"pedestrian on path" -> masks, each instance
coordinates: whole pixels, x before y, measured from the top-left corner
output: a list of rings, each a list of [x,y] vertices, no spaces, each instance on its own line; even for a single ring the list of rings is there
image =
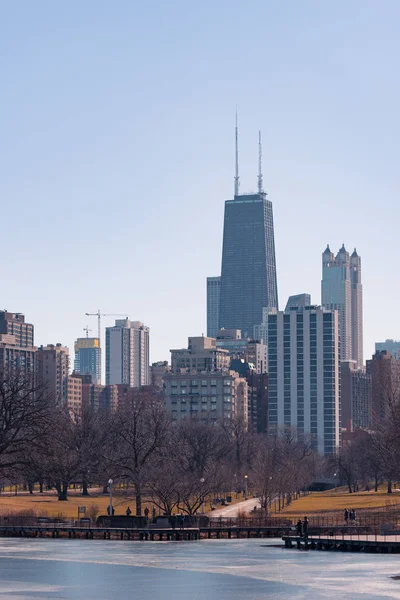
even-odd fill
[[[303,526],[303,537],[306,538],[308,537],[308,520],[307,516],[304,517]]]
[[[344,518],[346,526],[348,524],[349,516],[349,512],[346,508],[344,512]]]

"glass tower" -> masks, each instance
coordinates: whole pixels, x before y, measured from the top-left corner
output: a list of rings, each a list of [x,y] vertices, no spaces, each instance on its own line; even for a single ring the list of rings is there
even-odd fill
[[[225,208],[221,278],[219,327],[227,329],[241,329],[243,337],[253,337],[253,327],[263,323],[263,308],[278,310],[277,282],[272,204],[267,198],[266,193],[261,192],[255,194],[243,195],[235,195],[233,200],[225,201]]]

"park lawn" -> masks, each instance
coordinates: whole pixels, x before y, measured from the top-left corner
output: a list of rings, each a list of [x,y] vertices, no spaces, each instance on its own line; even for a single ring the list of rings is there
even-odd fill
[[[298,518],[305,515],[311,516],[314,515],[322,516],[326,513],[331,513],[335,511],[344,511],[345,508],[358,510],[361,509],[375,509],[384,508],[389,505],[400,504],[400,492],[396,491],[391,494],[387,494],[382,487],[378,492],[370,491],[362,491],[349,494],[346,488],[341,488],[322,492],[314,492],[295,501],[290,505],[284,508],[279,514],[292,518]]]
[[[13,513],[32,511],[39,516],[74,518],[78,519],[78,506],[86,506],[86,516],[91,516],[90,508],[93,506],[98,506],[97,516],[107,514],[107,508],[109,505],[109,495],[91,490],[89,496],[82,496],[81,492],[69,490],[67,501],[58,501],[57,496],[54,492],[45,492],[41,494],[36,490],[33,494],[19,492],[17,495],[0,494],[0,515],[7,515]],[[135,494],[130,490],[126,490],[122,491],[116,490],[113,495],[113,504],[116,515],[124,515],[128,505],[135,516]],[[142,503],[142,515],[147,505],[152,515],[153,505],[149,500],[144,499]],[[212,514],[211,509],[211,501],[209,498],[205,504],[205,512]],[[242,495],[237,496],[233,494],[231,505],[243,500]],[[160,509],[156,509],[158,514]],[[201,513],[201,509],[197,512]]]
[[[107,514],[107,508],[109,504],[109,495],[96,492],[92,492],[89,496],[83,496],[79,494],[68,493],[68,501],[58,501],[56,494],[34,492],[32,495],[28,494],[21,494],[9,496],[4,495],[0,495],[0,515],[6,515],[10,513],[16,513],[24,511],[32,511],[39,516],[78,518],[78,506],[86,506],[86,516],[90,516],[90,509],[93,505],[98,507],[98,515],[103,515]],[[128,492],[121,495],[114,493],[113,498],[113,505],[115,510],[115,514],[123,515],[129,505],[133,515],[135,512],[135,498],[133,494]],[[142,507],[142,513],[147,505],[152,510],[150,503],[143,502]]]

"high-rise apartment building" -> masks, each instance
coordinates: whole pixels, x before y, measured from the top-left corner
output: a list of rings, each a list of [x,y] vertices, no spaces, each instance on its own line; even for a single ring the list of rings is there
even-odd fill
[[[376,342],[375,345],[375,350],[376,352],[380,352],[385,350],[390,353],[391,356],[395,358],[400,358],[400,341],[391,339],[388,339],[384,342]]]
[[[101,411],[111,412],[115,411],[118,406],[118,385],[101,385],[83,382],[82,389],[82,405],[84,410],[89,410],[94,412]]]
[[[257,193],[239,195],[239,188],[237,130],[236,126],[236,169],[234,198],[225,202],[220,300],[219,327],[227,329],[240,329],[244,338],[251,337],[255,326],[262,322],[263,308],[278,309],[278,301],[276,267],[273,216],[272,204],[263,189],[261,166],[261,138],[259,142],[259,169]]]
[[[235,418],[242,419],[247,427],[248,421],[248,388],[246,380],[233,371],[224,370],[222,371],[198,373],[194,372],[167,372],[164,376],[164,388],[165,406],[172,416],[173,421],[180,420],[186,417],[196,417],[208,422],[211,418],[211,422],[224,421]]]
[[[322,454],[329,455],[335,453],[340,443],[340,392],[339,369],[339,325],[338,312],[314,306],[292,306],[290,311],[269,315],[268,348],[269,371],[268,376],[268,431],[272,433],[283,426],[295,427],[299,434],[311,434],[313,446]]]
[[[217,330],[219,329],[219,318],[220,298],[221,276],[215,277],[207,277],[207,337],[215,338]]]
[[[150,368],[150,378],[151,384],[155,390],[159,391],[163,391],[163,380],[164,374],[170,370],[170,365],[169,367],[168,361],[159,361],[152,364]]]
[[[74,347],[75,351],[74,370],[81,375],[90,375],[94,384],[101,384],[101,351],[99,338],[93,338],[85,337],[83,338],[78,338],[75,343]]]
[[[371,375],[363,369],[358,369],[355,361],[342,361],[340,366],[341,386],[341,426],[350,432],[360,429],[368,429],[371,425],[372,397],[372,388]]]
[[[37,351],[36,356],[36,368],[37,380],[40,385],[46,386],[49,399],[50,402],[66,406],[68,402],[68,385],[69,367],[70,363],[69,358],[69,349],[59,343],[55,345],[40,346]]]
[[[149,362],[149,328],[140,322],[127,319],[116,320],[114,327],[106,327],[106,384],[122,384],[137,388],[142,386],[149,385],[150,381]]]
[[[35,374],[35,363],[36,347],[22,347],[17,344],[15,336],[10,334],[0,334],[0,374],[18,374],[30,381],[34,384]]]
[[[26,323],[24,315],[21,313],[12,313],[4,310],[0,312],[0,334],[13,335],[15,339],[16,346],[23,348],[32,348],[34,345],[34,327],[31,323]]]
[[[322,307],[338,311],[340,324],[340,359],[344,361],[354,360],[360,369],[363,365],[363,316],[361,270],[361,260],[355,249],[351,257],[343,244],[335,258],[328,245],[322,256],[322,283],[321,287]]]
[[[217,347],[215,338],[202,337],[188,337],[188,347],[180,349],[171,349],[171,372],[178,372],[184,370],[191,372],[210,372],[217,371],[229,368],[230,358],[228,350]]]

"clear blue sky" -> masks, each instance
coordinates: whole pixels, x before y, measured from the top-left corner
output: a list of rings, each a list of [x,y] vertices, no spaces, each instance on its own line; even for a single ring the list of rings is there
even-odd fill
[[[365,356],[371,355],[374,341],[400,336],[398,250],[400,213],[399,158],[399,42],[400,3],[396,0],[322,0],[178,1],[165,2],[20,0],[0,3],[1,158],[0,307],[22,312],[36,325],[36,344],[61,342],[71,347],[88,321],[96,333],[96,320],[85,317],[84,312],[126,313],[151,327],[151,360],[169,359],[169,348],[185,346],[189,335],[205,333],[205,277],[220,273],[224,200],[233,194],[235,105],[239,107],[241,192],[256,189],[258,128],[263,132],[264,182],[274,207],[279,296],[283,308],[288,295],[307,291],[320,303],[321,254],[328,242],[336,252],[343,241],[351,252],[356,245],[363,263]]]

